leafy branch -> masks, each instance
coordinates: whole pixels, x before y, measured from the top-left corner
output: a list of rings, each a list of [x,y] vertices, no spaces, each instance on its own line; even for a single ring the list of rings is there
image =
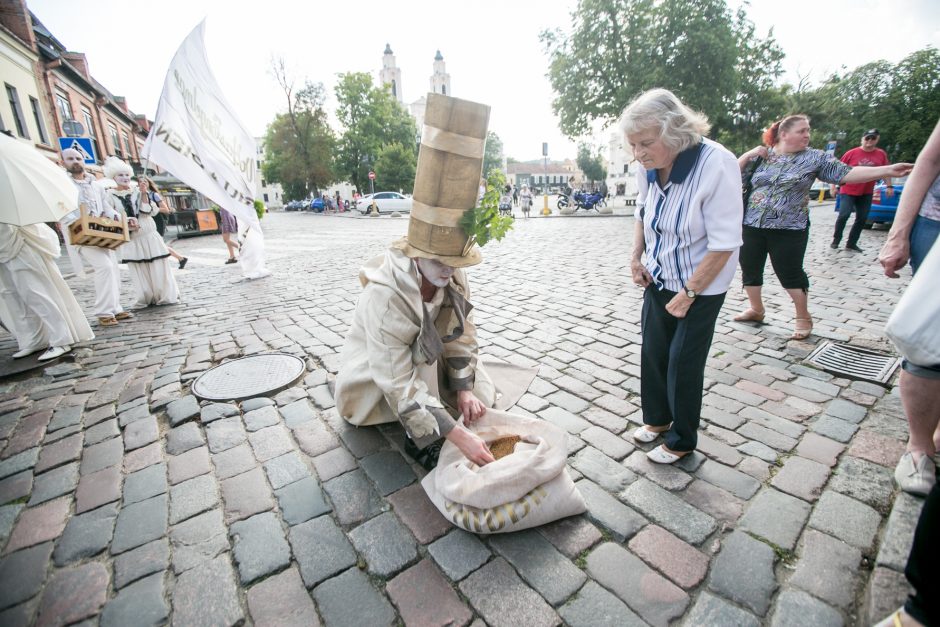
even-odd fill
[[[471,210],[466,211],[460,221],[460,226],[473,242],[482,247],[491,240],[500,241],[513,226],[514,219],[510,216],[500,215],[498,205],[501,192],[507,182],[505,176],[499,169],[491,169],[486,180],[486,191],[478,206]]]

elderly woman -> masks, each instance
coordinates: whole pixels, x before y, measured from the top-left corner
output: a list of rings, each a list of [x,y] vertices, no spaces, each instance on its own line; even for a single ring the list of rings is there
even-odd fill
[[[645,288],[642,312],[641,397],[644,424],[632,434],[639,442],[651,442],[664,435],[664,443],[646,454],[653,462],[671,464],[696,448],[706,361],[720,307],[735,272],[741,239],[741,189],[740,172],[734,155],[717,143],[703,137],[711,128],[705,116],[689,109],[667,90],[655,89],[641,95],[625,109],[619,124],[639,164],[636,226],[631,270],[634,283]]]
[[[762,322],[766,313],[761,296],[764,265],[769,254],[776,275],[794,303],[796,321],[791,339],[804,340],[812,333],[813,322],[808,309],[808,278],[803,268],[803,261],[808,241],[809,221],[808,205],[810,189],[816,178],[835,184],[861,183],[888,177],[903,176],[911,170],[911,164],[898,164],[875,167],[851,167],[820,150],[809,148],[810,122],[807,116],[799,114],[788,116],[773,124],[763,135],[764,146],[757,147],[741,156],[739,163],[744,179],[750,181],[752,191],[744,215],[743,244],[740,257],[743,285],[749,301],[749,308],[733,319],[737,321]]]

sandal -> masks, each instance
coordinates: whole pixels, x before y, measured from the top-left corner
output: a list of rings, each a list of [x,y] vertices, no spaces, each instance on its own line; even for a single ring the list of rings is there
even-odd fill
[[[904,613],[903,607],[897,610],[877,624],[873,627],[902,627],[903,624],[902,619],[902,613]]]
[[[647,453],[648,458],[655,463],[664,464],[670,464],[674,463],[683,457],[689,454],[690,451],[680,452],[672,452],[666,449],[665,445],[660,445]]]
[[[119,324],[115,317],[111,316],[105,317],[98,317],[98,322],[99,326],[105,327],[116,326]]]
[[[798,340],[803,340],[807,338],[811,335],[813,328],[813,320],[810,318],[796,318],[795,323],[796,321],[795,330],[789,339]]]
[[[763,311],[759,312],[753,308],[749,308],[733,318],[734,321],[741,322],[751,322],[762,323],[765,317],[765,312]]]
[[[642,425],[636,429],[632,435],[633,439],[640,442],[647,443],[652,442],[663,433],[668,430],[670,425],[668,425],[661,431],[654,431],[645,425]]]

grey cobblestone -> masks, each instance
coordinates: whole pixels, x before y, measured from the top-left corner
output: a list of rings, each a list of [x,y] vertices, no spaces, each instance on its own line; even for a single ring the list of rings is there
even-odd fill
[[[553,609],[534,591],[526,586],[505,560],[497,558],[465,579],[458,587],[488,624],[496,626],[526,625],[532,627],[552,626],[560,624],[560,619]]]
[[[574,627],[598,627],[602,626],[617,627],[642,627],[647,624],[614,595],[590,580],[579,592],[576,598],[557,610],[567,625]]]
[[[291,452],[269,460],[264,463],[264,468],[271,486],[276,490],[296,481],[310,476],[310,472],[299,455],[295,452]]]
[[[571,460],[571,465],[589,479],[593,481],[609,492],[619,492],[638,479],[634,472],[592,447],[585,447]]]
[[[760,482],[746,474],[714,461],[708,461],[701,466],[696,473],[696,476],[743,499],[749,499],[756,493],[760,486]]]
[[[118,516],[110,550],[112,554],[117,554],[127,550],[135,548],[165,535],[167,530],[167,494],[162,494],[141,502],[131,504],[123,507]]]
[[[715,559],[708,580],[708,588],[724,597],[741,604],[760,616],[765,615],[769,607],[771,596],[777,585],[773,570],[775,558],[773,548],[737,530],[723,540],[721,551]]]
[[[288,538],[305,584],[307,588],[312,588],[321,582],[356,564],[357,557],[350,542],[329,516],[323,516],[297,525],[289,530]]]
[[[169,522],[174,524],[215,507],[219,504],[218,487],[215,480],[211,475],[206,474],[182,482],[170,488],[170,499]]]
[[[368,481],[361,470],[356,470],[340,476],[325,483],[323,487],[332,501],[338,521],[343,525],[354,524],[371,517],[381,512],[383,508],[382,500]]]
[[[522,578],[553,606],[561,604],[582,586],[586,580],[586,576],[546,540],[534,530],[525,530],[517,533],[496,535],[490,542],[491,547],[515,568]]]
[[[717,529],[717,523],[713,518],[701,512],[667,491],[644,479],[640,479],[625,490],[622,497],[629,505],[651,520],[692,544],[700,544]]]
[[[128,475],[124,482],[123,501],[125,505],[142,501],[154,496],[166,493],[168,488],[166,474],[167,470],[166,465],[161,463],[143,469]]]
[[[587,505],[587,514],[589,518],[608,531],[617,542],[622,542],[630,538],[640,529],[647,524],[647,520],[642,516],[616,499],[602,488],[587,480],[581,480],[576,485]]]
[[[438,565],[452,581],[459,581],[475,570],[489,559],[491,555],[490,551],[478,540],[476,536],[460,529],[455,529],[448,534],[437,540],[428,546],[428,551]]]
[[[368,616],[370,624],[375,626],[394,625],[396,613],[389,603],[372,585],[364,573],[356,569],[350,569],[336,577],[322,584],[314,590],[313,595],[318,605],[325,624],[340,627],[360,627],[362,616]],[[349,608],[356,608],[356,612],[351,612]]]
[[[800,557],[789,583],[831,604],[844,608],[850,605],[855,595],[856,579],[862,555],[859,550],[825,534],[812,530],[807,530],[804,534]]]
[[[872,508],[851,498],[827,489],[819,500],[809,521],[811,527],[827,533],[865,552],[872,546],[881,521],[881,516]]]
[[[793,550],[810,513],[810,505],[799,499],[772,489],[765,489],[756,495],[739,523],[738,528],[766,539],[783,548]]]
[[[163,573],[157,573],[138,581],[119,591],[117,595],[105,605],[100,618],[100,627],[120,627],[132,624],[162,624],[169,617],[169,607],[165,600],[164,583]]]
[[[829,486],[836,491],[852,497],[880,510],[886,511],[890,504],[893,491],[895,486],[894,482],[893,471],[877,464],[846,455],[842,459],[834,471]]]
[[[118,510],[117,504],[110,504],[87,513],[70,518],[61,537],[57,543],[53,556],[54,561],[57,566],[63,566],[95,555],[105,550],[110,543]]]
[[[326,502],[322,491],[315,478],[310,476],[291,483],[275,492],[285,522],[289,525],[295,525],[330,511],[330,506]]]
[[[775,610],[770,623],[772,627],[801,627],[808,624],[823,627],[841,627],[845,624],[840,612],[804,592],[796,590],[784,590],[778,597]]]
[[[241,583],[246,584],[284,568],[290,561],[290,550],[280,523],[275,513],[266,512],[233,524],[230,528],[234,546],[233,553],[237,565]]]
[[[170,555],[168,539],[164,537],[117,556],[114,560],[114,587],[119,589],[145,576],[155,573],[160,573],[161,580],[164,572],[168,569],[170,564]]]
[[[174,623],[182,625],[233,625],[243,620],[244,614],[239,603],[235,577],[230,561],[226,556],[220,556],[212,560],[205,562],[179,575],[173,600],[173,611]]]
[[[196,423],[187,423],[172,429],[167,433],[166,442],[166,449],[169,454],[174,455],[179,455],[189,450],[205,445],[205,439],[201,430]]]
[[[172,557],[172,563],[174,571],[177,575],[202,563],[211,560],[230,549],[227,531],[223,521],[223,515],[219,508],[199,515],[173,526],[169,535],[171,544],[173,548]]]
[[[366,561],[369,573],[386,578],[398,572],[417,558],[417,551],[411,535],[392,512],[386,512],[364,523],[352,531],[349,535],[351,542]]]

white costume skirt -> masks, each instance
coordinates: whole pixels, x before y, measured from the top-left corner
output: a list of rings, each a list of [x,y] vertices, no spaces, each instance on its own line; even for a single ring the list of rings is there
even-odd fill
[[[141,308],[152,305],[165,305],[179,303],[179,290],[172,272],[169,252],[162,238],[157,231],[155,222],[149,215],[141,214],[138,218],[139,229],[130,232],[130,241],[121,246],[119,250],[123,263],[127,264],[136,292],[136,301],[132,308]]]

